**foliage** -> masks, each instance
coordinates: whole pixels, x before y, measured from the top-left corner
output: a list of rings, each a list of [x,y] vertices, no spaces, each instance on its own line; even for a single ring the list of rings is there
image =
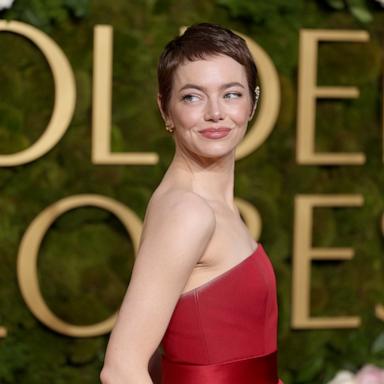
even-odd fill
[[[16,19],[34,25],[39,28],[45,30],[51,30],[55,25],[59,25],[67,22],[72,18],[83,18],[88,13],[89,5],[89,0],[51,0],[47,1],[43,0],[16,0],[13,6],[9,11],[4,12],[7,19]]]
[[[340,11],[345,11],[349,12],[358,20],[363,23],[368,23],[373,21],[373,15],[370,8],[379,9],[379,3],[383,2],[380,0],[376,0],[376,4],[373,0],[320,0],[329,7],[335,10]]]
[[[164,128],[155,105],[157,58],[164,44],[178,32],[180,26],[200,21],[218,22],[250,36],[269,54],[280,76],[282,105],[274,130],[266,142],[251,155],[237,162],[236,195],[256,206],[263,220],[262,242],[271,258],[277,274],[279,301],[279,367],[284,383],[312,384],[328,382],[340,369],[357,370],[364,362],[384,366],[384,346],[383,323],[373,316],[375,303],[384,302],[382,240],[378,227],[384,206],[381,187],[384,183],[379,132],[380,100],[379,86],[382,58],[383,11],[370,5],[366,8],[373,14],[370,24],[364,25],[346,10],[345,1],[271,0],[267,2],[242,0],[115,0],[111,2],[78,0],[16,0],[13,8],[0,14],[2,18],[22,20],[48,32],[68,56],[75,73],[78,94],[74,119],[60,143],[42,158],[22,166],[0,168],[0,325],[8,327],[8,337],[0,341],[0,380],[1,384],[67,383],[92,384],[97,382],[108,337],[73,339],[59,335],[43,326],[30,312],[21,298],[16,279],[16,257],[21,238],[30,223],[45,207],[67,196],[84,193],[97,193],[121,201],[143,218],[146,205],[172,156],[173,144]],[[52,310],[66,320],[78,324],[91,324],[105,318],[117,309],[130,278],[134,251],[129,235],[115,217],[99,209],[89,207],[70,211],[57,220],[44,238],[39,257],[39,280],[45,298]],[[43,56],[30,42],[12,34],[2,33],[0,37],[0,154],[15,153],[28,147],[40,137],[48,122],[52,111],[54,86],[49,68]],[[319,48],[318,85],[357,86],[361,96],[355,100],[322,100],[317,103],[316,151],[363,152],[368,160],[361,166],[305,166],[297,164],[295,157],[296,112],[299,36],[300,28],[345,29],[368,28],[370,35],[369,43],[322,43]],[[357,315],[363,319],[359,329],[341,330],[295,330],[291,328],[291,301],[294,197],[299,194],[324,194],[329,193],[364,195],[364,206],[360,208],[322,208],[315,211],[314,246],[351,246],[357,253],[349,262],[317,262],[312,265],[311,316]],[[161,159],[156,166],[120,166],[91,164],[91,136],[92,35],[95,24],[111,24],[114,28],[112,146],[114,151],[156,151]],[[364,4],[350,1],[348,7]]]

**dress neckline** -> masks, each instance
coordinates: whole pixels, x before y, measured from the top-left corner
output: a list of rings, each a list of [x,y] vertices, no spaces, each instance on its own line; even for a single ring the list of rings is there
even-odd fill
[[[203,288],[214,283],[232,272],[243,264],[249,260],[261,250],[262,246],[263,245],[259,242],[258,241],[257,247],[253,250],[251,254],[236,264],[225,271],[214,277],[201,285],[182,293],[179,300],[189,296]]]

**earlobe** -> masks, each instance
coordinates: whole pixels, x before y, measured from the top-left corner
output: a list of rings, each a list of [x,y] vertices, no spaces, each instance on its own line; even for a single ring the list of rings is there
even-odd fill
[[[165,123],[165,127],[168,132],[173,133],[174,131],[174,126],[173,122],[169,119],[164,111],[162,105],[161,96],[158,92],[157,97],[157,104],[164,122]]]

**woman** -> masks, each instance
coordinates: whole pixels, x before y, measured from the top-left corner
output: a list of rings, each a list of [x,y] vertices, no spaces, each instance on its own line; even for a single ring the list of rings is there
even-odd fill
[[[161,384],[277,384],[276,349],[277,306],[273,269],[261,245],[254,241],[242,220],[234,201],[234,177],[235,149],[242,139],[256,108],[258,96],[256,67],[244,40],[223,27],[206,23],[190,26],[182,36],[176,38],[167,45],[160,58],[158,69],[159,92],[158,104],[167,129],[173,136],[175,143],[175,155],[164,177],[150,200],[145,217],[143,231],[130,283],[109,342],[101,378],[103,384],[152,384],[148,368],[149,360],[159,345],[163,347]]]

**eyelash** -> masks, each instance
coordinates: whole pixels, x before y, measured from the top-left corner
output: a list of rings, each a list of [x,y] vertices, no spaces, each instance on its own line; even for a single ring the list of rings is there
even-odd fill
[[[225,96],[225,97],[229,95],[235,95],[237,99],[238,98],[242,96],[243,95],[239,92],[234,92],[235,91],[231,92],[228,92]]]
[[[191,102],[193,101],[189,98],[197,97],[199,96],[188,94],[186,96],[185,94],[182,98],[183,101],[191,103],[189,102]]]
[[[189,103],[194,102],[191,99],[191,98],[198,97],[197,95],[187,94],[182,97],[182,101],[189,102]],[[242,93],[233,91],[234,92],[229,92],[224,95],[224,98],[228,98],[227,96],[230,95],[234,95],[236,99],[237,98],[240,98],[242,95]],[[234,98],[233,97],[229,97],[229,100],[230,99]]]

